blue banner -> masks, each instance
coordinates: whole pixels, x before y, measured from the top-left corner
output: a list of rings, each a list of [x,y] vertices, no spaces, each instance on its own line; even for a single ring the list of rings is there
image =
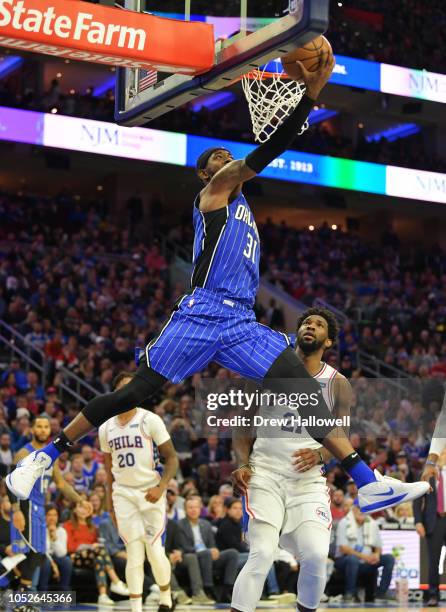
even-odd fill
[[[380,91],[381,87],[381,64],[374,62],[352,58],[340,55],[336,55],[336,65],[329,82],[330,83],[361,88],[368,90]]]
[[[367,90],[380,91],[381,71],[381,64],[374,62],[352,58],[340,55],[336,55],[336,65],[329,81],[329,83],[362,88]],[[281,72],[283,69],[280,60],[276,59],[265,65],[265,70],[272,73]]]

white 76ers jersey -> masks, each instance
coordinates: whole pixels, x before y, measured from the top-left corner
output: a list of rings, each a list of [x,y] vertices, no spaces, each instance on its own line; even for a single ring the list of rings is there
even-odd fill
[[[116,485],[139,488],[148,488],[157,484],[161,476],[156,469],[158,465],[158,454],[157,447],[168,441],[170,437],[162,420],[159,416],[138,407],[135,415],[127,424],[121,425],[117,417],[113,417],[101,425],[99,429],[99,437],[101,452],[110,453],[112,458],[112,472]]]
[[[298,473],[292,463],[293,453],[297,450],[307,448],[319,449],[321,445],[312,438],[305,427],[296,424],[297,410],[285,406],[278,408],[277,405],[274,409],[274,416],[281,422],[275,426],[263,425],[257,427],[256,438],[250,458],[250,462],[256,467],[270,471],[293,478],[312,478],[320,474],[321,466],[317,466],[303,473]],[[318,381],[321,387],[323,397],[330,411],[333,411],[335,401],[334,392],[334,379],[338,371],[324,362],[319,372],[314,378]]]

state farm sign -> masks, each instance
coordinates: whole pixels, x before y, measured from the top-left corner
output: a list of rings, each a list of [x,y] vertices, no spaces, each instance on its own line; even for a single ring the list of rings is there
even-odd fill
[[[0,26],[11,26],[17,31],[41,33],[58,38],[80,41],[84,38],[86,42],[96,45],[101,44],[111,47],[116,47],[144,50],[146,46],[146,32],[140,28],[136,29],[122,25],[109,23],[105,24],[99,21],[94,21],[92,13],[79,12],[74,21],[70,16],[63,14],[57,14],[53,6],[48,7],[45,11],[30,8],[26,9],[24,0],[19,0],[14,6],[14,0],[4,0],[0,6]]]
[[[209,24],[179,21],[77,1],[54,0],[47,6],[43,6],[41,0],[0,0],[0,45],[95,62],[138,67],[155,68],[188,74],[198,74],[212,67],[214,60],[213,26]]]

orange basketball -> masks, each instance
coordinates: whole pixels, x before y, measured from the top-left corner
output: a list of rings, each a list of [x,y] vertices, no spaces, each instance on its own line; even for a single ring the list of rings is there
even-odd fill
[[[330,43],[324,36],[320,35],[302,47],[297,48],[281,58],[282,65],[284,70],[290,78],[297,80],[301,78],[301,71],[296,61],[302,62],[306,69],[310,71],[316,71],[319,67],[322,61],[327,60],[327,54],[332,51]]]

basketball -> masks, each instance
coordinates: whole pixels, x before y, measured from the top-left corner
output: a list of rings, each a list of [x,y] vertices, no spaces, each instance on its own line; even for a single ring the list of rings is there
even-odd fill
[[[281,58],[283,68],[289,77],[296,80],[301,78],[301,71],[299,67],[296,63],[298,61],[302,62],[306,69],[312,72],[317,70],[320,66],[320,62],[325,60],[328,53],[332,51],[330,42],[322,34],[302,47],[298,47],[288,54]]]

